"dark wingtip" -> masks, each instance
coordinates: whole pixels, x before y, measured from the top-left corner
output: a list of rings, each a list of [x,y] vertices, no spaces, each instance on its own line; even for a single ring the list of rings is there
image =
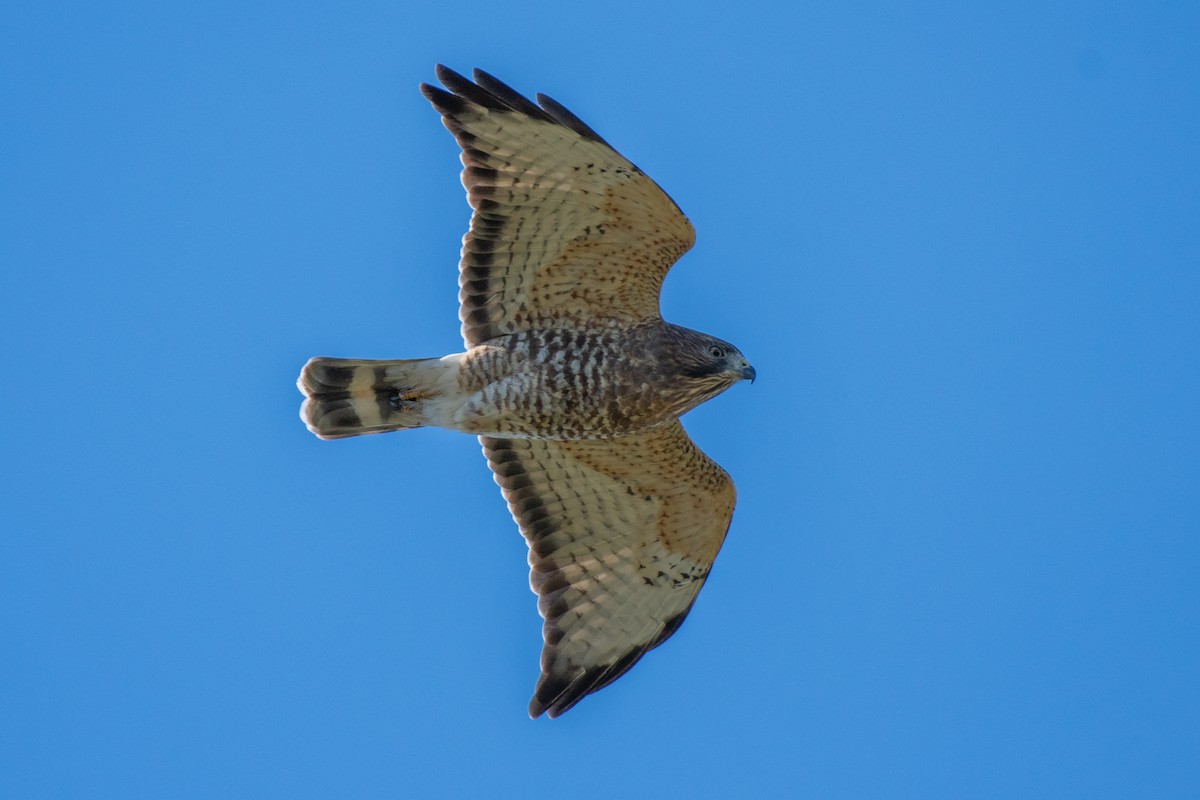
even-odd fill
[[[549,96],[538,92],[535,97],[539,106],[551,117],[557,122],[562,125],[586,138],[611,147],[599,134],[572,112]]]
[[[442,84],[448,88],[453,88],[452,84],[457,83],[471,83],[467,78],[454,70],[440,63],[435,65],[434,71],[437,78]]]
[[[427,83],[423,83],[419,86],[421,92],[440,114],[444,116],[452,116],[464,112],[467,108],[467,102],[457,95]]]
[[[544,713],[550,718],[556,718],[577,704],[588,692],[588,687],[592,682],[590,675],[595,670],[590,670],[570,678],[559,675],[543,673],[539,679],[529,706],[529,713],[532,719]]]
[[[659,645],[674,633],[687,615],[686,610],[666,621],[656,636],[643,646],[633,648],[612,663],[591,668],[571,678],[544,673],[539,680],[529,706],[530,718],[535,718],[545,712],[551,718],[556,718],[572,708],[585,697],[606,687],[625,674],[648,652]]]
[[[540,119],[549,122],[555,122],[554,118],[507,84],[481,69],[475,68],[472,73],[475,83],[511,109],[536,119]]]
[[[442,64],[435,64],[435,76],[445,89],[425,83],[420,84],[420,92],[444,115],[451,116],[462,113],[471,104],[494,110],[516,112],[538,120],[560,125],[590,140],[611,147],[605,139],[573,113],[547,95],[537,93],[535,103],[486,71],[475,67],[472,71],[473,80]]]
[[[482,107],[495,110],[510,110],[503,97],[491,92],[486,87],[443,65],[437,65],[434,70],[439,81],[451,92],[458,97]],[[510,89],[505,88],[510,94],[517,94]]]
[[[557,682],[545,684],[540,684],[530,704],[530,715],[534,718],[544,712],[551,719],[557,718],[572,708],[589,693],[588,687],[592,682],[585,672],[585,675],[570,682]]]

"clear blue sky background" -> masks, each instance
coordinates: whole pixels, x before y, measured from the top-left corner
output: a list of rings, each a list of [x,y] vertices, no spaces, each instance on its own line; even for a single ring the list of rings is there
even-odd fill
[[[1195,3],[481,3],[12,3],[0,11],[0,323],[4,343],[0,566],[0,797],[28,798],[572,796],[1026,798],[1195,797],[1200,783],[1200,10]],[[436,430],[324,443],[298,421],[295,376],[308,356],[423,357],[457,350],[455,260],[468,217],[454,144],[416,88],[439,60],[463,71],[478,64],[525,92],[544,91],[570,107],[666,188],[696,223],[698,244],[666,281],[666,316],[738,343],[760,374],[686,417],[688,430],[737,480],[741,502],[710,582],[680,633],[621,680],[556,721],[526,719],[541,637],[522,544],[472,438]]]

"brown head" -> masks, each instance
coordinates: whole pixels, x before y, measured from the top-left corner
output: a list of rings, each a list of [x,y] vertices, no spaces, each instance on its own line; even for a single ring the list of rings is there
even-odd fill
[[[756,372],[738,348],[723,340],[689,329],[667,323],[662,332],[662,347],[658,355],[660,369],[675,380],[670,380],[673,392],[677,393],[678,409],[676,413],[680,414],[719,394],[740,380],[755,380]]]

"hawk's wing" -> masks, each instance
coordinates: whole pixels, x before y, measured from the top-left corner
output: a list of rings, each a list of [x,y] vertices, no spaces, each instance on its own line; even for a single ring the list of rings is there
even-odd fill
[[[537,94],[538,106],[484,71],[474,71],[474,82],[439,64],[436,75],[448,91],[422,83],[421,88],[462,148],[463,181],[473,213],[460,260],[460,313],[464,343],[469,347],[503,334],[548,327],[581,327],[594,318],[633,324],[659,316],[658,294],[667,269],[692,246],[695,230],[667,194],[574,115],[548,97]]]
[[[530,549],[531,586],[539,596],[539,610],[545,620],[541,672],[529,712],[536,717],[546,710],[553,718],[623,674],[645,653],[668,638],[682,622],[706,578],[727,531],[735,505],[735,491],[729,475],[697,448],[677,421],[659,429],[610,440],[557,441],[479,437],[490,466]]]

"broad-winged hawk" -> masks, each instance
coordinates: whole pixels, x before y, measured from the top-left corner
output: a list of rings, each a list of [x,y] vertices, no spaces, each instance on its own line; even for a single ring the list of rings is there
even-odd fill
[[[586,695],[611,683],[678,628],[703,585],[729,525],[736,500],[732,480],[688,438],[677,418],[755,372],[737,348],[725,341],[665,322],[659,314],[659,291],[668,269],[695,241],[692,225],[666,193],[572,113],[540,93],[535,104],[489,74],[476,70],[473,81],[439,65],[437,75],[444,87],[420,86],[462,148],[463,180],[473,212],[459,262],[460,316],[465,352],[432,359],[374,361],[317,357],[306,363],[298,383],[306,399],[300,414],[312,432],[325,440],[430,425],[475,434],[530,551],[531,581],[544,622],[541,673],[529,709],[531,716],[562,714]]]

